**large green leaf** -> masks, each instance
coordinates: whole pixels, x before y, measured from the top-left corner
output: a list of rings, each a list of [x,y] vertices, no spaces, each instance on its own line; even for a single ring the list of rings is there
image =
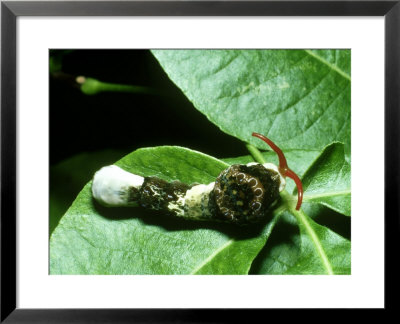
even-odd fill
[[[252,274],[262,274],[279,275],[284,274],[295,265],[300,255],[301,241],[300,239],[299,228],[296,220],[290,213],[286,212],[282,214],[274,228],[274,230],[268,241],[268,243],[253,262],[250,272]]]
[[[305,195],[305,201],[322,204],[336,211],[345,215],[350,216],[351,212],[351,183],[350,164],[346,161],[343,144],[339,143],[333,143],[325,148],[325,149],[315,162],[306,172],[302,179]]]
[[[346,144],[346,152],[350,152],[350,109],[351,89],[350,66],[350,50],[152,50],[155,56],[172,81],[180,88],[198,110],[205,114],[208,118],[225,132],[262,149],[262,142],[250,136],[253,131],[267,135],[284,149],[322,149],[333,141],[340,141]]]
[[[351,245],[350,240],[338,234],[325,226],[321,226],[306,216],[306,222],[315,235],[314,242],[304,224],[301,221],[299,229],[299,223],[290,213],[285,212],[275,227],[266,247],[262,250],[253,264],[251,271],[254,274],[327,274],[329,269],[330,273],[337,274],[350,274],[351,270]],[[328,217],[334,218],[335,222],[339,221],[340,215],[330,211],[325,207],[306,203],[302,209],[308,214],[315,218],[325,214]],[[320,257],[322,253],[325,257]],[[342,216],[344,220],[347,217]]]
[[[299,222],[301,242],[300,255],[295,265],[288,270],[286,274],[350,274],[351,264],[351,242],[347,240],[329,229],[316,223],[303,212],[304,220]]]
[[[50,274],[212,274],[247,274],[253,260],[264,245],[277,219],[276,215],[270,223],[259,226],[238,227],[233,225],[190,221],[166,217],[158,213],[146,211],[140,208],[104,208],[93,202],[90,182],[82,190],[53,233],[50,240]],[[137,150],[116,163],[125,170],[141,175],[155,175],[167,180],[178,180],[188,183],[211,183],[228,164],[203,154],[179,147],[159,147]]]

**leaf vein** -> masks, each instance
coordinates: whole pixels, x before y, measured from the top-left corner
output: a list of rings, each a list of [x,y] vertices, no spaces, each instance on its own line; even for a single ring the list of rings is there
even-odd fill
[[[322,63],[326,65],[336,72],[349,81],[351,81],[351,77],[345,72],[343,71],[337,66],[329,62],[325,59],[310,50],[305,50],[306,53],[318,60]]]
[[[334,103],[338,100],[339,96],[340,98],[347,89],[348,86],[346,86],[329,104],[323,112],[318,116],[316,120],[315,120],[308,126],[304,129],[302,131],[303,134],[313,127],[315,127],[316,126],[318,121],[333,107],[334,107]]]
[[[134,249],[130,250],[122,249],[118,249],[105,246],[97,246],[95,245],[87,238],[81,233],[75,229],[73,229],[74,232],[86,242],[94,249],[107,251],[114,252],[120,252],[130,254],[137,254],[144,255],[152,259],[154,259],[162,262],[167,264],[176,265],[177,263],[172,261],[174,260],[172,259],[162,258],[153,254],[148,253],[142,249]],[[180,264],[178,265],[181,267],[186,267],[188,271],[192,268],[186,265]]]
[[[218,254],[233,243],[234,241],[235,240],[231,239],[229,240],[219,248],[216,250],[205,259],[198,265],[192,270],[190,274],[195,274],[202,268]]]

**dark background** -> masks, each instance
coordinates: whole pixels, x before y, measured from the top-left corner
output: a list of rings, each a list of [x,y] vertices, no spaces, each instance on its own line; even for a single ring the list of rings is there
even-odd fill
[[[50,163],[54,164],[74,154],[105,149],[121,149],[128,153],[142,147],[165,145],[177,145],[187,147],[219,158],[243,155],[248,154],[243,144],[238,140],[224,133],[207,119],[204,115],[195,109],[192,104],[170,80],[157,61],[148,50],[51,50],[50,55],[61,63],[62,77],[56,73],[50,73]],[[164,94],[160,95],[138,94],[112,92],[101,93],[94,95],[84,95],[74,82],[74,78],[81,75],[105,82],[153,87]]]

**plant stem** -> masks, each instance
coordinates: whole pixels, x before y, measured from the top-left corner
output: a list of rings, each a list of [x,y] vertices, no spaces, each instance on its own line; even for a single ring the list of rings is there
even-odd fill
[[[250,144],[246,144],[246,146],[252,156],[253,156],[254,160],[262,164],[266,163],[266,161],[259,150],[254,146]]]
[[[156,90],[148,87],[129,85],[109,83],[100,81],[92,78],[87,78],[82,76],[76,77],[76,82],[81,85],[81,90],[84,94],[89,95],[93,95],[102,92],[116,92],[133,93],[154,94],[158,94]]]

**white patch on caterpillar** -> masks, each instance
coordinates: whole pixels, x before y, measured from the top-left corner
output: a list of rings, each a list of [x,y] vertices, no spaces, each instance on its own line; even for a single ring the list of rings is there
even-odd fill
[[[279,191],[280,192],[284,190],[286,184],[286,180],[285,179],[279,171],[278,167],[275,165],[271,163],[264,163],[263,165],[266,169],[274,171],[278,173],[280,178],[280,182]]]
[[[251,166],[259,164],[260,163],[254,162],[250,162],[245,165],[247,166]]]
[[[207,185],[201,184],[197,185],[186,191],[185,196],[177,196],[179,197],[177,201],[173,201],[168,204],[168,209],[173,212],[178,216],[189,218],[211,218],[211,213],[208,208],[209,196],[214,187],[215,183],[213,182]]]
[[[104,167],[95,173],[92,186],[92,193],[94,198],[100,203],[105,206],[111,207],[112,206],[118,207],[123,206],[133,206],[138,204],[135,202],[129,201],[129,188],[133,187],[138,190],[139,190],[143,183],[144,178],[126,171],[114,165]]]
[[[162,194],[162,192],[160,188],[154,185],[150,185],[149,187],[148,185],[148,189],[150,189],[152,193],[152,194],[154,197],[158,197],[159,201],[162,197],[161,192]],[[136,189],[140,189],[140,185],[139,187]]]
[[[169,202],[168,207],[168,208],[170,211],[175,213],[175,215],[180,216],[184,216],[184,208],[185,200],[184,196],[178,195],[178,200]]]
[[[213,182],[207,185],[201,184],[195,186],[186,192],[185,199],[185,205],[187,212],[184,216],[191,218],[201,217],[204,218],[211,218],[211,213],[208,208],[208,204],[211,192],[214,188],[216,182]]]

